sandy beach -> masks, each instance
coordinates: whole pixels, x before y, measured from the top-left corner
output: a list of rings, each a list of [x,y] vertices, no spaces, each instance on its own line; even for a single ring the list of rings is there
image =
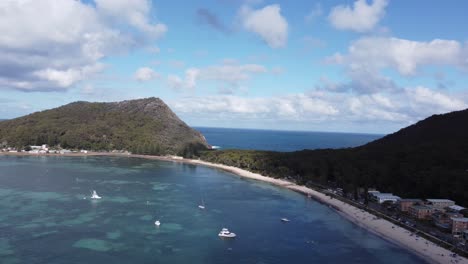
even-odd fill
[[[390,222],[351,205],[304,186],[301,186],[285,180],[276,179],[264,176],[235,167],[212,163],[199,160],[187,159],[171,156],[153,156],[129,154],[111,153],[97,153],[93,152],[89,153],[51,154],[41,154],[41,155],[25,153],[0,153],[2,155],[47,156],[107,156],[132,157],[177,162],[206,166],[230,172],[239,176],[269,183],[274,185],[279,186],[308,195],[321,202],[337,210],[339,214],[356,224],[394,243],[415,253],[430,263],[453,263],[468,264],[468,259],[459,256],[452,257],[452,252],[414,234],[409,231]]]
[[[188,163],[207,166],[224,170],[246,178],[262,181],[286,188],[309,195],[325,204],[329,205],[336,209],[338,213],[354,223],[394,243],[415,253],[431,263],[455,263],[468,264],[468,259],[458,256],[455,258],[451,256],[452,252],[437,245],[423,238],[413,234],[409,231],[390,222],[346,203],[309,188],[292,183],[288,181],[272,178],[264,176],[234,167],[197,160],[182,160]]]

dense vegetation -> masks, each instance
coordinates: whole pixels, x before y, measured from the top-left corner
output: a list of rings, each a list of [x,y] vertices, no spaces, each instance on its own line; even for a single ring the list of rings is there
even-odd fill
[[[94,150],[125,150],[141,154],[177,154],[192,155],[200,149],[206,149],[208,146],[203,136],[198,132],[189,127],[176,116],[163,101],[157,98],[144,99],[110,103],[75,102],[55,109],[35,113],[19,118],[0,122],[0,144],[22,148],[29,145],[47,144],[51,146],[60,146],[64,148],[72,148]]]
[[[414,198],[449,198],[464,206],[468,206],[468,110],[441,115],[437,115],[363,146],[355,148],[333,150],[329,149],[319,150],[307,150],[287,153],[260,151],[228,150],[220,151],[209,151],[202,153],[202,159],[239,167],[273,177],[290,178],[301,184],[319,184],[327,186],[342,187],[346,192],[356,194],[374,186],[381,191],[393,192],[403,197]]]

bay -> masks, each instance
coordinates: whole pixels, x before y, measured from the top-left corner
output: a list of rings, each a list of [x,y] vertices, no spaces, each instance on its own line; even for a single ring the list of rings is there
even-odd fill
[[[100,157],[25,157],[3,156],[0,160],[0,263],[425,263],[421,259],[407,251],[349,222],[330,208],[297,193],[261,182],[245,179],[222,171],[200,166],[132,158]],[[232,240],[221,240],[217,235],[222,227],[226,227],[239,236]],[[89,200],[91,190],[96,190],[103,199]],[[286,224],[279,220],[284,216],[292,221]],[[198,207],[203,199],[206,209],[201,211]],[[154,225],[154,220],[160,220],[162,224],[159,228]]]

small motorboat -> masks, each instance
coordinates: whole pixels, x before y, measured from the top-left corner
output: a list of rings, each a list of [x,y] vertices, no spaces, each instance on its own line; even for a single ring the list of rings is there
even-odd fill
[[[205,208],[205,206],[203,205],[198,205],[198,208],[204,210]]]
[[[158,220],[156,220],[154,224],[159,227],[161,224],[162,223]]]
[[[222,238],[235,238],[236,236],[236,234],[231,232],[226,228],[224,228],[219,232],[218,236]]]
[[[290,222],[290,220],[286,218],[281,218],[281,221],[284,222]]]
[[[93,190],[91,197],[91,199],[100,199],[103,198],[99,196],[95,190]]]

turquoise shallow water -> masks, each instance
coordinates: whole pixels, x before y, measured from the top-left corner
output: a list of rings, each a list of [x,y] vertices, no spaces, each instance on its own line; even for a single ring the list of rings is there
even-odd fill
[[[252,180],[246,180],[219,170],[182,164],[129,158],[91,157],[0,157],[0,263],[345,263],[424,263],[421,259],[398,247],[358,227],[340,216],[331,209],[294,192]],[[239,235],[235,240],[222,240],[216,235],[222,227],[227,227]],[[103,198],[97,202],[85,198],[94,188]],[[201,211],[197,206],[203,198],[207,210]],[[292,221],[288,223],[280,222],[280,217],[287,217]],[[162,223],[158,229],[154,224],[155,219],[160,219]]]

